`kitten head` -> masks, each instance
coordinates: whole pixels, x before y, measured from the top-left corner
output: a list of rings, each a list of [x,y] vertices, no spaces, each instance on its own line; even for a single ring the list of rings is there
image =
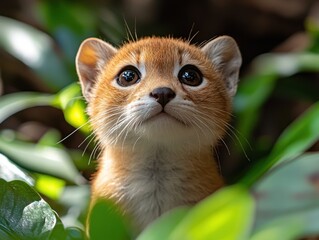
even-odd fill
[[[223,36],[208,42],[204,47],[200,48],[183,41],[169,38],[148,38],[126,44],[118,50],[109,44],[97,39],[88,39],[82,43],[76,58],[77,71],[80,79],[83,94],[88,102],[88,111],[92,125],[102,145],[119,144],[127,143],[134,144],[138,141],[145,141],[151,143],[169,144],[174,143],[197,142],[201,144],[213,145],[217,139],[221,138],[227,128],[231,109],[231,98],[236,92],[239,70],[241,63],[241,55],[235,42],[231,37]]]

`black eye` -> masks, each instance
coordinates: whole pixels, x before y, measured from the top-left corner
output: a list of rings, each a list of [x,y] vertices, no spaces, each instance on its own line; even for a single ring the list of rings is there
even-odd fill
[[[117,78],[117,83],[121,86],[125,87],[130,86],[140,81],[140,73],[137,68],[136,68],[132,66],[128,66],[121,70]]]
[[[178,79],[179,79],[181,83],[191,86],[198,86],[202,83],[203,79],[202,73],[200,71],[196,66],[192,65],[186,65],[182,67],[178,74]]]

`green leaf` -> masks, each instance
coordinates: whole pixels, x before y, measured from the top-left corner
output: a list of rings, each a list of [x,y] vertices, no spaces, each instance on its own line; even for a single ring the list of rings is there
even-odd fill
[[[189,207],[179,207],[163,215],[148,227],[138,236],[137,240],[150,240],[148,239],[157,240],[168,239],[172,232],[176,227],[178,223],[180,223],[182,219],[186,216],[190,209]]]
[[[203,240],[210,239],[239,240],[245,240],[248,238],[253,222],[254,206],[254,202],[247,189],[239,185],[234,185],[229,187],[223,188],[195,206],[180,223],[172,233],[168,239],[182,239],[186,240],[190,239]]]
[[[21,180],[27,182],[29,185],[33,185],[34,183],[34,179],[27,174],[14,164],[5,156],[0,153],[0,174],[1,178],[7,181],[17,180]]]
[[[74,61],[76,53],[80,44],[83,39],[96,35],[97,26],[96,26],[98,14],[95,14],[94,10],[91,5],[79,3],[78,1],[75,5],[73,2],[63,1],[37,1],[38,8],[37,9],[39,14],[40,20],[42,24],[58,42],[67,58],[69,63],[74,64]]]
[[[239,137],[239,141],[244,145],[246,141],[243,137],[249,138],[253,129],[256,124],[258,120],[259,112],[263,103],[267,100],[274,88],[277,78],[277,76],[273,74],[269,75],[258,75],[258,74],[243,80],[243,82],[239,86],[238,92],[235,97],[234,102],[234,109],[237,120],[238,118],[236,129],[240,133]]]
[[[89,185],[79,185],[77,186],[68,186],[64,187],[63,191],[60,197],[57,202],[59,204],[63,206],[69,210],[66,215],[61,216],[61,218],[66,227],[77,227],[82,229],[86,221],[87,212],[89,203],[90,195],[91,194]]]
[[[101,200],[95,203],[90,214],[89,221],[89,231],[90,239],[95,240],[106,240],[104,239],[120,240],[131,239],[132,237],[126,221],[120,213],[120,211],[114,203],[109,200]]]
[[[67,152],[63,149],[46,146],[40,146],[30,143],[14,140],[6,140],[3,135],[0,135],[0,151],[4,153],[17,163],[25,168],[55,176],[68,180],[75,183],[80,184],[86,182],[84,178],[79,174]]]
[[[81,90],[79,84],[71,84],[56,95],[56,97],[54,101],[54,106],[55,106],[63,110],[64,116],[67,122],[76,128],[78,128],[83,132],[87,134],[90,132],[90,128],[88,124],[88,118],[86,112],[85,113],[86,105],[82,97]]]
[[[64,64],[56,52],[54,51],[55,47],[51,38],[46,34],[30,26],[18,21],[8,18],[0,16],[0,27],[1,31],[0,38],[0,47],[4,49],[29,67],[34,70],[37,75],[46,82],[46,85],[51,87],[52,89],[57,90],[62,88],[71,83],[73,79],[66,69]]]
[[[240,182],[247,185],[251,185],[259,178],[269,169],[276,164],[285,160],[290,159],[299,155],[312,146],[315,142],[319,140],[319,117],[319,103],[316,103],[301,116],[286,128],[282,134],[277,141],[272,151],[269,156],[265,159],[258,162],[244,177]]]
[[[260,74],[267,75],[276,75],[279,77],[286,77],[291,76],[299,72],[304,71],[315,71],[315,72],[319,71],[319,58],[318,54],[306,52],[301,52],[297,53],[276,53],[278,54],[272,53],[264,54],[258,57],[254,60],[252,68],[253,68],[255,72]]]
[[[7,182],[1,179],[0,180],[0,233],[1,239],[28,239],[32,240],[39,239],[49,239],[50,235],[54,228],[61,228],[61,222],[49,205],[28,185],[24,182],[16,180],[17,181]]]
[[[247,144],[247,139],[249,140],[252,132],[259,118],[259,112],[266,100],[268,99],[274,88],[277,80],[282,77],[288,77],[302,71],[308,71],[319,72],[319,58],[318,54],[302,52],[304,53],[270,54],[264,54],[256,58],[253,62],[251,66],[252,73],[245,79],[243,79],[239,85],[238,92],[234,99],[234,109],[237,122],[236,130],[241,134],[238,137],[243,148],[245,149]]]
[[[312,146],[315,142],[319,140],[319,101],[309,109],[299,118],[293,122],[290,126],[286,128],[277,141],[269,157],[271,160],[272,158],[275,163],[276,159],[280,159],[279,163],[288,159],[290,159],[299,155]]]
[[[301,213],[287,214],[284,216],[279,216],[273,219],[265,224],[261,227],[252,235],[251,240],[269,240],[267,239],[276,240],[285,240],[300,239],[309,236],[318,236],[319,232],[318,228],[318,224],[319,208],[314,208],[307,210],[305,210]]]
[[[297,239],[301,231],[304,227],[303,223],[300,218],[291,218],[290,216],[285,218],[280,218],[274,219],[274,221],[269,224],[255,233],[255,235],[254,233],[250,239],[251,240],[288,240]]]
[[[281,231],[290,227],[293,231],[287,232],[287,238],[282,239],[293,239],[288,237],[293,235],[295,239],[306,235],[319,234],[319,227],[318,223],[319,219],[319,197],[318,193],[319,187],[319,153],[307,153],[295,159],[279,165],[274,168],[262,179],[253,186],[252,191],[256,198],[256,220],[254,232],[258,236],[265,236],[269,233]],[[258,237],[257,239],[263,239]]]
[[[58,200],[60,197],[64,189],[66,183],[62,180],[61,179],[46,175],[41,174],[37,174],[37,179],[35,187],[37,191],[46,196],[50,197],[51,199]]]
[[[67,235],[65,239],[66,240],[82,240],[87,239],[85,233],[80,229],[73,227],[68,227],[70,228],[66,228],[66,235]]]
[[[5,119],[18,112],[27,108],[38,106],[47,106],[51,105],[54,99],[53,95],[39,93],[31,92],[20,92],[18,93],[14,93],[2,96],[1,95],[0,102],[0,123],[4,121]]]

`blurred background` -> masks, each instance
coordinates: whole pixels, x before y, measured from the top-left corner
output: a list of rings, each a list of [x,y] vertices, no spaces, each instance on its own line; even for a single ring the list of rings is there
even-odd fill
[[[76,192],[82,196],[88,196],[87,183],[95,169],[95,159],[98,153],[87,125],[82,126],[87,120],[83,114],[85,105],[81,95],[75,70],[74,59],[80,43],[88,37],[98,37],[119,47],[131,34],[140,37],[154,35],[190,39],[195,45],[219,35],[230,35],[237,41],[243,57],[240,87],[234,101],[233,128],[226,140],[227,147],[221,143],[216,152],[221,169],[228,183],[236,181],[246,170],[269,154],[277,138],[289,124],[319,99],[319,2],[315,0],[169,0],[94,0],[86,1],[12,0],[0,2],[0,153],[25,170],[35,179],[37,190],[45,195],[48,199],[54,205],[61,211],[70,211],[77,216],[81,214],[76,210],[67,208],[68,200],[62,201],[63,196]],[[315,144],[309,151],[319,150],[319,144]],[[78,191],[79,186],[85,188]]]

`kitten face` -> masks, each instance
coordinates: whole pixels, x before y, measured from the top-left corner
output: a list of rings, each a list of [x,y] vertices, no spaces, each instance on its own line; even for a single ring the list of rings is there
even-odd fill
[[[230,117],[231,97],[233,88],[228,86],[237,86],[229,78],[235,74],[235,79],[237,83],[239,65],[227,70],[228,65],[234,60],[238,61],[238,56],[225,56],[228,50],[222,51],[223,42],[216,42],[222,46],[206,46],[201,49],[178,40],[163,38],[147,38],[124,46],[118,50],[98,40],[91,40],[82,46],[78,54],[77,60],[78,72],[81,80],[83,92],[89,103],[89,113],[93,127],[103,146],[113,144],[129,144],[133,145],[139,142],[145,142],[157,144],[182,144],[195,142],[206,145],[213,145],[217,139],[221,138],[227,128],[227,123]],[[215,51],[214,59],[210,59],[209,53]],[[235,43],[235,50],[239,53]]]

